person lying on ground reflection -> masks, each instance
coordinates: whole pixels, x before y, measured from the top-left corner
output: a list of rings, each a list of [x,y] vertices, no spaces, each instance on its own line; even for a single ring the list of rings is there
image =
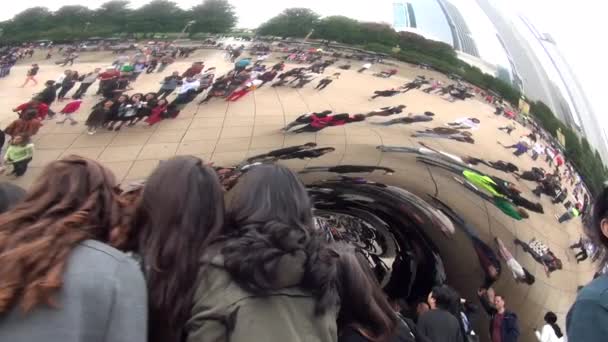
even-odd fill
[[[428,122],[433,120],[434,113],[426,111],[423,115],[414,115],[413,113],[409,113],[408,116],[394,119],[388,121],[382,122],[375,122],[372,124],[379,125],[388,126],[396,124],[410,124],[418,122]]]
[[[337,126],[341,126],[352,123],[364,121],[366,117],[362,114],[356,114],[352,115],[347,113],[340,114],[335,114],[329,115],[325,117],[312,116],[312,122],[309,124],[293,131],[293,133],[300,133],[309,132],[314,133],[329,127]]]
[[[513,257],[512,253],[508,250],[501,239],[495,236],[495,240],[500,255],[503,259],[511,271],[514,278],[517,282],[527,283],[525,284],[532,285],[535,281],[535,277]]]
[[[556,257],[550,249],[541,241],[534,238],[528,243],[526,243],[518,239],[514,239],[514,243],[521,246],[525,252],[529,253],[538,263],[542,264],[547,275],[548,278],[552,272],[562,269],[562,263],[560,259]]]
[[[400,106],[395,106],[383,107],[379,109],[370,112],[366,114],[367,118],[375,116],[382,116],[384,117],[402,113],[404,111],[402,110],[406,108],[406,105],[398,105]]]
[[[285,132],[289,131],[292,128],[299,125],[305,125],[309,124],[313,122],[313,117],[320,118],[324,118],[333,113],[332,112],[331,110],[324,110],[326,111],[318,112],[311,112],[300,115],[300,116],[290,123],[288,124],[283,128],[281,130]]]
[[[327,172],[343,174],[344,173],[364,173],[376,171],[384,171],[385,175],[392,175],[395,171],[390,168],[378,166],[354,165],[338,165],[340,166],[326,167],[308,167],[300,171],[301,174],[307,173],[318,172]]]

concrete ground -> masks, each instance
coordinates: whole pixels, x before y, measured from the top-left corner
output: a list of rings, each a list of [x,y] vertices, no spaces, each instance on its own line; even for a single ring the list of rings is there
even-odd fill
[[[532,328],[542,326],[542,318],[547,309],[556,312],[563,327],[565,315],[576,296],[577,286],[588,283],[596,267],[587,261],[577,265],[569,245],[578,240],[582,228],[579,218],[559,226],[554,215],[561,215],[565,209],[560,205],[554,206],[545,195],[540,201],[546,210],[544,215],[530,213],[530,219],[517,222],[453,181],[452,174],[417,163],[412,155],[378,152],[377,145],[417,146],[421,140],[433,147],[458,155],[470,155],[489,160],[502,160],[514,162],[522,171],[538,165],[548,168],[543,161],[533,162],[529,156],[515,157],[496,143],[512,144],[529,130],[520,126],[510,136],[496,128],[508,124],[507,118],[493,116],[493,108],[477,99],[450,103],[435,95],[429,95],[417,90],[390,98],[368,99],[374,90],[383,90],[398,86],[420,73],[445,80],[443,75],[430,71],[424,71],[402,64],[398,77],[383,79],[370,76],[379,69],[375,67],[365,74],[357,74],[358,64],[348,71],[329,69],[326,74],[340,71],[343,76],[322,92],[316,91],[309,85],[303,89],[265,87],[235,102],[214,99],[208,105],[197,106],[198,99],[188,105],[176,119],[166,120],[151,128],[143,124],[116,132],[101,131],[90,137],[83,124],[91,107],[100,98],[93,95],[97,84],[91,88],[77,117],[79,125],[58,125],[53,121],[45,121],[44,126],[34,138],[36,149],[33,160],[26,175],[16,181],[2,175],[0,181],[8,180],[27,188],[41,172],[46,163],[71,154],[76,154],[98,160],[111,169],[120,181],[144,179],[158,164],[159,160],[182,154],[192,154],[219,165],[235,164],[246,157],[282,147],[315,141],[319,146],[333,146],[336,151],[314,160],[284,162],[292,168],[346,164],[376,165],[390,167],[398,171],[392,176],[370,174],[370,179],[400,186],[424,198],[429,194],[434,194],[455,209],[480,231],[482,239],[490,244],[495,236],[502,239],[521,263],[536,276],[536,283],[531,286],[516,284],[505,264],[500,280],[495,284],[497,292],[504,294],[509,307],[518,313],[522,328],[522,341],[533,341]],[[358,113],[396,104],[407,104],[407,112],[420,113],[430,110],[436,114],[434,121],[409,125],[377,126],[370,123],[387,119],[375,117],[366,122],[328,128],[316,134],[283,135],[278,129],[304,112],[329,109],[335,112]],[[5,109],[0,114],[0,127],[5,128],[17,116],[9,109],[28,100],[34,93],[39,92],[47,79],[56,79],[65,68],[38,59],[41,69],[38,77],[39,85],[20,88],[30,61],[26,60],[14,67],[9,77],[0,80],[0,106]],[[438,235],[434,240],[442,252],[450,281],[466,298],[475,298],[474,290],[481,278],[481,269],[471,248],[463,249],[461,239],[450,239]],[[410,138],[416,130],[438,126],[462,117],[472,117],[481,119],[480,129],[473,132],[475,145],[448,140]],[[218,51],[202,50],[187,60],[180,60],[160,74],[143,75],[133,84],[134,92],[157,91],[162,78],[173,71],[184,71],[193,61],[204,60],[207,66],[217,66],[219,75],[231,68]],[[545,242],[564,263],[564,269],[547,277],[541,266],[511,242],[516,237],[524,241],[535,237]],[[72,69],[85,73],[96,67],[107,67],[114,57],[108,53],[84,54]],[[531,191],[535,185],[530,182],[518,181],[510,175],[481,166],[481,170],[514,182],[520,186],[525,197],[536,200]],[[59,111],[64,104],[54,103],[53,109]],[[477,331],[485,337],[486,326]],[[37,52],[35,59],[43,56],[43,52]]]

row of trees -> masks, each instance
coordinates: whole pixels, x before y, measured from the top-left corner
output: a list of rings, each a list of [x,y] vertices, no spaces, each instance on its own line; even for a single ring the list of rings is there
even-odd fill
[[[1,40],[7,42],[17,42],[47,39],[59,41],[100,36],[104,37],[120,33],[157,33],[180,32],[189,21],[195,20],[188,32],[220,33],[228,32],[236,26],[237,18],[233,6],[226,0],[205,0],[188,10],[181,9],[175,2],[168,0],[155,0],[136,9],[131,9],[129,1],[123,0],[113,0],[105,3],[95,10],[79,5],[64,6],[53,12],[44,7],[34,7],[25,10],[9,20],[1,23],[2,35]]]
[[[397,32],[388,25],[376,23],[361,22],[342,16],[321,17],[312,10],[304,8],[290,8],[260,26],[257,33],[261,35],[302,38],[312,33],[312,38],[341,42],[347,44],[357,45],[369,50],[387,54],[403,61],[419,64],[427,64],[444,73],[460,75],[463,79],[482,88],[494,91],[514,106],[517,106],[522,94],[508,83],[467,64],[458,59],[452,47],[445,43],[429,40],[419,35],[407,32]],[[551,110],[542,102],[531,103],[531,112],[546,130],[556,137],[559,130],[564,134],[566,141],[566,156],[573,162],[593,192],[602,189],[604,180],[608,178],[608,173],[598,152],[590,146],[586,138],[580,139],[576,133],[557,119]]]
[[[596,149],[592,148],[588,141],[585,137],[579,138],[575,131],[556,118],[554,114],[547,105],[539,101],[531,103],[530,110],[539,123],[557,139],[557,132],[562,132],[565,138],[565,152],[566,156],[576,167],[590,190],[596,194],[604,187],[604,182],[608,177],[608,170],[604,164],[601,157]]]
[[[465,80],[482,88],[489,89],[501,94],[506,100],[514,104],[518,103],[521,94],[509,84],[459,60],[453,48],[448,44],[427,39],[419,35],[408,32],[397,32],[389,25],[380,23],[362,22],[342,16],[333,16],[321,18],[318,14],[308,8],[290,8],[261,25],[256,32],[260,35],[303,38],[312,32],[312,38],[322,39],[360,46],[369,50],[388,54],[403,61],[420,64],[426,64],[444,73],[460,75]]]

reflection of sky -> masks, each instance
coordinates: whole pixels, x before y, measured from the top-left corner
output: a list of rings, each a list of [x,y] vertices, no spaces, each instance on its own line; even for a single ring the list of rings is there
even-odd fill
[[[431,38],[453,45],[451,32],[447,21],[441,9],[436,0],[405,0],[411,3],[415,13],[418,29],[422,32],[428,35],[428,38]]]
[[[480,53],[481,58],[491,63],[502,66],[510,70],[510,67],[506,52],[502,47],[497,38],[495,29],[491,21],[477,4],[475,0],[448,0],[452,3],[459,9],[463,16],[467,21],[467,25],[471,32]]]

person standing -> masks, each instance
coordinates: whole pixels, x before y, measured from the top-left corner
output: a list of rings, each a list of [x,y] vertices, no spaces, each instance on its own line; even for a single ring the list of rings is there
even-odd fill
[[[106,68],[106,71],[103,72],[98,75],[99,81],[99,86],[96,94],[100,96],[103,92],[107,84],[111,79],[115,79],[119,77],[120,75],[120,71],[115,68],[111,66]]]
[[[541,331],[535,329],[535,334],[539,342],[561,342],[565,339],[563,337],[564,335],[561,329],[557,323],[557,317],[555,313],[550,311],[545,314],[544,318],[545,324]]]
[[[34,144],[30,142],[29,136],[22,134],[18,134],[13,137],[6,151],[4,159],[5,165],[9,164],[13,166],[13,171],[8,175],[13,175],[17,177],[24,175],[27,170],[27,166],[32,159],[34,150]]]
[[[77,112],[80,107],[82,103],[82,100],[78,99],[71,102],[66,105],[59,113],[64,115],[64,119],[55,123],[60,124],[61,124],[65,123],[66,119],[70,121],[71,125],[76,125],[77,121],[73,118],[74,113]]]
[[[608,304],[606,296],[608,289],[608,277],[605,273],[596,278],[579,291],[575,302],[570,309],[567,315],[566,322],[566,329],[569,341],[600,342],[606,341],[608,334],[608,315],[607,310]],[[591,224],[589,229],[596,245],[608,248],[608,186],[598,195],[593,206]],[[603,259],[599,264],[602,268],[608,259],[607,253],[603,253]]]
[[[434,287],[428,297],[428,302],[430,310],[421,315],[417,323],[417,332],[428,338],[430,342],[464,342],[463,330],[459,320],[458,305],[459,297],[455,291],[446,285]]]
[[[106,121],[106,119],[114,103],[112,100],[106,100],[103,104],[95,107],[87,119],[86,123],[85,123],[88,128],[88,134],[91,135],[95,134],[98,128],[102,126]]]
[[[161,81],[161,87],[157,93],[157,99],[159,100],[165,98],[171,94],[178,86],[182,79],[179,74],[179,72],[175,71],[169,76],[165,77],[163,81]]]
[[[157,70],[157,73],[159,73],[163,72],[168,65],[172,64],[175,60],[172,56],[168,55],[166,55],[160,58],[160,64]]]
[[[36,134],[39,130],[42,125],[40,120],[38,119],[36,111],[33,109],[25,110],[22,116],[8,125],[4,131],[4,133],[12,137],[16,137],[18,135],[26,135],[30,137]]]
[[[65,95],[73,88],[77,81],[79,76],[77,72],[75,71],[70,71],[68,74],[67,70],[65,76],[63,79],[61,83],[61,89],[58,91],[57,96],[58,101],[62,101],[65,99]]]
[[[117,342],[147,342],[147,288],[141,269],[133,259],[110,246],[123,239],[125,226],[123,204],[119,202],[115,192],[117,185],[111,171],[92,160],[72,156],[50,163],[41,173],[22,201],[0,216],[0,296],[4,299],[0,304],[0,341],[24,342],[29,341],[94,342],[108,341]]]
[[[517,315],[511,311],[506,309],[504,297],[498,294],[494,294],[494,301],[492,306],[489,302],[488,298],[484,292],[480,290],[479,294],[481,303],[484,308],[490,317],[490,325],[489,327],[491,342],[518,342],[520,334]]]
[[[32,64],[30,69],[27,72],[26,78],[24,82],[21,87],[22,88],[26,86],[29,81],[30,81],[34,82],[34,86],[36,86],[38,83],[35,77],[37,74],[39,70],[39,68],[38,64]]]
[[[72,97],[74,99],[79,99],[83,97],[83,96],[91,85],[96,81],[99,76],[101,68],[96,68],[91,72],[83,76],[83,78],[79,87]]]
[[[45,87],[42,92],[38,93],[35,97],[35,99],[36,99],[50,107],[51,104],[55,101],[56,97],[56,92],[55,81],[51,80],[49,80],[45,82]]]

